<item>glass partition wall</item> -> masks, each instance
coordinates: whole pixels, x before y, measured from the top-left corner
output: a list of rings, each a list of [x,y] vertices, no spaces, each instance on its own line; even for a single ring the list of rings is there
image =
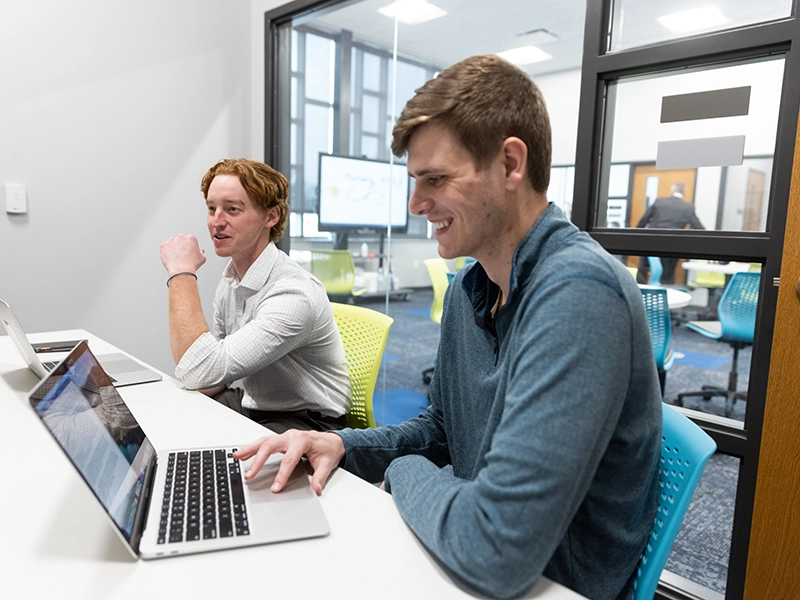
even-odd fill
[[[669,598],[738,598],[742,596],[780,256],[788,190],[791,148],[798,104],[798,59],[792,56],[793,1],[770,0],[756,4],[725,0],[716,3],[716,14],[671,12],[651,0],[587,3],[583,0],[548,2],[433,0],[432,18],[423,21],[418,14],[391,16],[403,0],[298,0],[267,14],[267,160],[290,177],[290,237],[282,246],[310,270],[318,251],[344,250],[350,256],[354,288],[330,294],[332,300],[361,304],[394,318],[374,398],[377,423],[398,422],[426,409],[427,387],[438,344],[438,324],[432,317],[436,286],[427,266],[440,259],[426,219],[409,214],[397,222],[397,204],[406,207],[409,192],[391,171],[406,162],[390,155],[392,125],[414,90],[449,65],[469,56],[535,45],[548,60],[523,65],[543,91],[553,125],[553,164],[548,198],[622,262],[642,286],[657,285],[669,288],[671,329],[667,363],[661,370],[664,401],[684,411],[715,438],[719,450],[709,463],[661,579]],[[743,293],[755,307],[753,339],[733,345],[723,336],[703,334],[701,323],[721,324],[736,281],[750,285]],[[332,176],[321,166],[321,154],[342,159]],[[665,203],[677,208],[681,218],[655,217]],[[444,262],[447,271],[458,269],[468,257]],[[323,207],[331,200],[338,220],[334,223]],[[689,0],[677,7],[687,11],[704,7]]]
[[[664,401],[676,406],[713,436],[719,447],[705,474],[711,487],[698,490],[662,578],[664,597],[742,598],[749,537],[785,221],[798,102],[797,27],[793,1],[748,3],[717,1],[712,11],[703,2],[670,3],[623,1],[588,4],[575,187],[571,218],[627,265],[640,284],[668,287],[672,333],[660,368]],[[714,542],[686,529],[704,520]],[[744,306],[746,315],[729,309]],[[715,12],[715,19],[703,20],[708,12]],[[687,549],[680,561],[674,555]]]

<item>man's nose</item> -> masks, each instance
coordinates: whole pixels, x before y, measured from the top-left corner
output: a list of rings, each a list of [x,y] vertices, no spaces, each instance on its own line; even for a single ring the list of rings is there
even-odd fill
[[[222,227],[225,223],[223,218],[224,216],[224,211],[220,209],[215,209],[214,211],[209,213],[209,219],[210,223],[217,227]]]
[[[432,202],[429,197],[425,195],[420,191],[418,186],[415,186],[409,201],[409,209],[412,214],[419,216],[426,214],[430,210]]]

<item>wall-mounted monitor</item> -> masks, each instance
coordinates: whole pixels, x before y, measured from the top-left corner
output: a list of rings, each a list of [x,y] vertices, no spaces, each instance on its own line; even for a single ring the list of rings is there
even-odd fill
[[[319,158],[319,178],[318,227],[320,231],[373,234],[385,230],[390,219],[393,232],[403,232],[407,229],[408,217],[409,180],[406,164],[393,164],[383,161],[320,153]]]

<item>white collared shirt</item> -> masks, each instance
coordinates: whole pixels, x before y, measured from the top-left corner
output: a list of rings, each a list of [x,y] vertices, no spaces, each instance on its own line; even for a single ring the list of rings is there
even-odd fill
[[[240,282],[230,261],[216,290],[214,315],[217,338],[209,332],[203,334],[191,345],[176,367],[175,376],[189,389],[204,389],[241,380],[245,391],[242,406],[251,409],[277,411],[313,410],[335,418],[346,413],[350,403],[350,383],[343,346],[323,284],[270,242]]]

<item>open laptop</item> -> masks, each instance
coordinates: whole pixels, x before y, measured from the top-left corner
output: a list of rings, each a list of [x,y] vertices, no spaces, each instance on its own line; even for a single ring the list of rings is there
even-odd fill
[[[101,355],[97,358],[115,386],[121,386],[158,381],[162,379],[160,374],[125,355],[121,353],[112,353]],[[39,357],[33,344],[31,344],[8,304],[0,298],[0,320],[30,369],[40,378],[45,377],[58,361],[42,361]],[[70,346],[64,351],[72,350]]]
[[[243,475],[247,465],[232,457],[233,448],[223,447],[171,450],[161,450],[154,447],[84,341],[80,343],[29,393],[29,400],[35,411],[92,491],[132,555],[146,559],[157,558],[328,535],[329,528],[320,503],[302,466],[296,469],[283,491],[274,495],[269,489],[280,464],[280,457],[272,457],[252,482],[244,482]]]

